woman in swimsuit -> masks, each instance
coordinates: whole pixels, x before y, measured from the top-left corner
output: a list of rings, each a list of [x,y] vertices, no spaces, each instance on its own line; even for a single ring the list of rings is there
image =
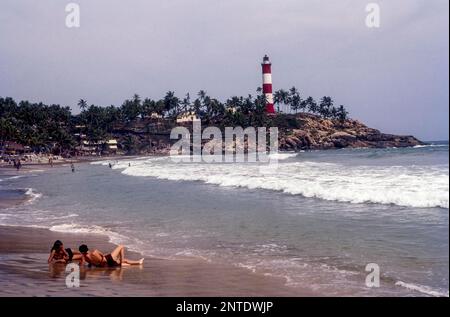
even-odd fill
[[[120,245],[109,254],[104,255],[103,253],[98,250],[90,251],[86,245],[81,245],[79,248],[82,258],[79,265],[81,265],[86,261],[90,266],[92,265],[98,267],[115,267],[133,265],[143,265],[144,257],[138,261],[133,261],[125,258],[124,251],[125,247]]]
[[[73,260],[81,260],[82,256],[79,252],[74,252],[69,248],[65,249],[63,244],[60,240],[56,240],[58,241],[55,241],[48,259],[48,263],[64,263],[64,264],[72,261]]]

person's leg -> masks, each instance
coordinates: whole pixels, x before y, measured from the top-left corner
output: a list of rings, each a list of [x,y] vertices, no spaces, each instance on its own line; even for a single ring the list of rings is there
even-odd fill
[[[144,258],[140,259],[139,261],[135,261],[131,260],[125,258],[124,252],[124,246],[120,245],[111,253],[112,258],[120,264],[123,265],[123,264],[132,265],[139,265],[143,264]]]
[[[119,263],[121,264],[123,262],[124,256],[124,246],[120,245],[110,253],[113,259]]]
[[[127,259],[123,259],[122,264],[133,265],[142,265],[144,261],[144,258],[140,259],[139,261],[135,261]]]

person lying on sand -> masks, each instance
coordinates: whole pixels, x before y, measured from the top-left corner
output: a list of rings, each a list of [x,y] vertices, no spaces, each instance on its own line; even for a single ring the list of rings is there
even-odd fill
[[[65,249],[63,244],[60,240],[56,240],[58,241],[55,241],[53,246],[51,249],[50,255],[48,259],[48,263],[67,263],[73,260],[81,260],[82,258],[81,254],[77,251],[73,252],[72,249],[68,248]]]
[[[125,258],[125,250],[124,246],[120,245],[109,254],[104,255],[103,253],[98,250],[90,251],[87,246],[83,244],[79,248],[82,258],[79,265],[83,265],[85,261],[90,265],[97,267],[115,267],[133,265],[143,265],[144,257],[138,261],[129,260]]]

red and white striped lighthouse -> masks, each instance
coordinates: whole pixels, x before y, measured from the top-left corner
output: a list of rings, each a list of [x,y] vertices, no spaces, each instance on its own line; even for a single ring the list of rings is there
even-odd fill
[[[263,94],[265,95],[266,99],[266,112],[269,114],[273,114],[275,113],[274,106],[274,102],[272,84],[272,80],[271,63],[268,56],[266,54],[263,59],[262,65],[263,79]]]

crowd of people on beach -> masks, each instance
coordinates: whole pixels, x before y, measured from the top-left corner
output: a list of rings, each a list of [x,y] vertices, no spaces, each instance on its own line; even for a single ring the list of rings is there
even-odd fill
[[[65,161],[61,161],[61,158],[57,156],[35,156],[37,155],[32,156],[28,155],[22,156],[15,156],[7,155],[9,156],[2,155],[4,156],[0,156],[0,166],[8,167],[12,167],[18,171],[22,168],[24,164],[28,165],[29,164],[33,165],[34,164],[47,164],[51,167],[55,167],[54,166],[55,161],[59,163],[62,162],[67,162]],[[70,168],[72,172],[75,172],[75,166],[73,162],[70,163]]]
[[[38,154],[25,154],[21,155],[1,154],[0,152],[0,166],[10,166],[16,168],[19,164],[20,168],[24,164],[30,165],[37,164],[47,164],[53,168],[54,163],[66,162],[62,157],[56,155]]]
[[[75,251],[70,248],[65,248],[63,243],[59,240],[54,242],[49,254],[48,263],[51,264],[67,264],[74,261],[78,261],[80,266],[84,265],[85,263],[90,267],[94,267],[103,268],[108,267],[110,268],[134,265],[143,265],[144,258],[136,261],[125,258],[125,247],[122,245],[117,246],[112,252],[105,254],[96,249],[90,251],[87,245],[83,244],[79,246],[78,251]]]

